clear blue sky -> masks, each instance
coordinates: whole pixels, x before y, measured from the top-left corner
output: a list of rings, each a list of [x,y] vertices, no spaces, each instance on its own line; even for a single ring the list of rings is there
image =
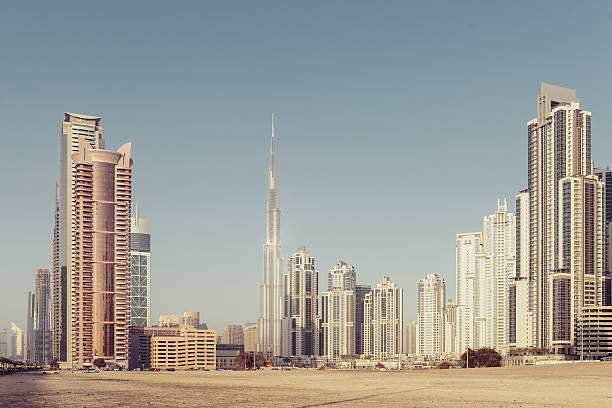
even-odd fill
[[[512,197],[526,185],[526,122],[535,116],[537,96],[541,81],[577,89],[583,108],[593,112],[593,155],[597,165],[612,165],[612,6],[610,2],[373,2],[28,2],[4,2],[0,8],[0,139],[1,205],[0,250],[0,328],[14,320],[25,329],[26,293],[34,286],[35,269],[50,266],[54,188],[58,176],[59,136],[64,111],[101,115],[108,149],[133,141],[134,199],[152,226],[152,316],[197,309],[213,329],[258,318],[265,232],[265,206],[271,111],[277,113],[279,187],[284,261],[302,244],[317,258],[322,292],[328,269],[340,259],[356,266],[358,282],[376,284],[387,274],[404,289],[405,321],[416,316],[416,281],[427,273],[437,273],[447,280],[448,298],[454,298],[454,234],[480,230],[483,216],[495,210],[497,197]]]

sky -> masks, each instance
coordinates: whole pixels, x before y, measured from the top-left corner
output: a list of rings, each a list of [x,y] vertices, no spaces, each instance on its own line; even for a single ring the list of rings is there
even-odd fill
[[[221,331],[226,324],[241,324],[258,319],[265,237],[267,178],[271,115],[275,112],[282,245],[285,262],[303,244],[316,259],[322,293],[328,270],[340,259],[356,267],[358,284],[377,284],[386,274],[404,290],[404,322],[415,318],[417,280],[433,272],[446,279],[448,298],[455,298],[455,234],[482,230],[482,217],[495,211],[498,198],[508,197],[512,211],[516,192],[526,187],[526,122],[534,117],[541,81],[576,89],[582,108],[592,112],[592,155],[597,166],[612,166],[612,23],[612,3],[607,1],[501,2],[359,2],[355,1],[235,2],[106,2],[5,2],[0,5],[0,210],[0,328],[14,321],[25,330],[28,290],[33,290],[36,268],[51,268],[54,197],[59,168],[59,140],[64,111],[101,116],[107,148],[113,149],[132,141],[134,203],[150,222],[152,237],[152,322],[161,315],[197,311],[210,327]]]

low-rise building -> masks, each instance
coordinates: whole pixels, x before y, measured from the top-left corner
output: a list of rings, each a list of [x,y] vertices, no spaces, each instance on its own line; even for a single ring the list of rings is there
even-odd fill
[[[216,345],[216,369],[233,369],[244,368],[242,367],[236,367],[235,362],[234,364],[235,359],[239,354],[244,352],[244,346],[240,344],[225,344],[221,343]]]
[[[601,306],[599,307],[589,307],[583,309],[577,323],[577,331],[575,340],[576,350],[576,354],[580,357],[586,359],[598,359],[612,353],[612,306]]]
[[[153,334],[150,339],[151,345],[150,365],[152,368],[184,370],[187,369],[216,369],[216,330],[202,330],[185,326],[180,328],[179,335],[167,334]]]
[[[129,369],[136,369],[145,370],[151,368],[151,339],[153,335],[164,336],[180,336],[180,327],[156,326],[143,326],[145,327],[130,326],[130,337],[129,366],[128,364]]]

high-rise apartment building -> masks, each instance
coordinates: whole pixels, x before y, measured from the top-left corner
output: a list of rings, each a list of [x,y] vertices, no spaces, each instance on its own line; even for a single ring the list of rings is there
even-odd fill
[[[443,348],[443,352],[448,353],[457,353],[457,304],[451,300],[445,303],[444,312],[444,328],[443,332],[444,336]]]
[[[289,260],[288,272],[285,276],[285,317],[283,321],[283,355],[290,357],[307,357],[319,355],[319,332],[318,309],[318,272],[315,268],[315,258],[310,255],[305,247],[301,247]]]
[[[78,136],[79,148],[72,156],[75,166],[74,189],[74,236],[72,250],[74,265],[72,272],[73,305],[72,312],[72,361],[81,365],[99,359],[127,367],[129,312],[129,246],[131,193],[131,143],[124,144],[117,152],[93,148],[85,138]]]
[[[160,315],[158,321],[158,326],[163,327],[178,327],[181,323],[178,315]]]
[[[0,329],[0,357],[4,357],[7,358],[8,356],[7,332],[7,330],[5,329]]]
[[[515,244],[516,248],[515,263],[515,270],[513,278],[518,277],[522,277],[529,278],[529,268],[530,246],[529,242],[530,236],[529,225],[529,194],[528,190],[521,190],[515,197]]]
[[[403,351],[403,291],[385,275],[383,281],[371,290],[364,300],[363,347],[363,354],[381,360],[392,360],[398,358]]]
[[[224,329],[221,336],[221,344],[227,344],[244,345],[244,331],[242,325],[238,325],[228,324]]]
[[[475,349],[477,342],[476,329],[476,325],[480,323],[476,319],[479,311],[478,296],[480,282],[477,280],[479,268],[477,259],[482,250],[482,233],[478,232],[471,233],[461,233],[456,235],[456,302],[457,306],[456,315],[456,343],[455,347],[456,351],[462,353],[469,347]],[[479,266],[484,270],[484,264]]]
[[[544,347],[553,347],[553,339],[558,335],[553,333],[553,308],[564,306],[554,305],[555,297],[552,292],[569,291],[567,277],[559,276],[553,280],[553,275],[560,273],[561,248],[564,244],[560,237],[562,230],[560,214],[560,201],[562,197],[560,182],[566,177],[588,176],[592,173],[591,150],[591,113],[581,109],[575,90],[542,83],[541,93],[538,97],[537,117],[527,123],[528,154],[527,161],[530,225],[530,308],[535,317],[535,346]]]
[[[372,287],[369,285],[355,285],[355,355],[363,355],[363,342],[364,306],[365,298],[371,291]]]
[[[340,261],[328,273],[328,291],[321,294],[321,345],[320,354],[327,356],[328,360],[335,361],[342,356],[352,355],[356,354],[355,347],[355,296],[356,276],[354,267]]]
[[[503,204],[498,200],[497,210],[494,214],[484,217],[483,228],[483,250],[487,258],[486,281],[486,286],[484,294],[482,290],[478,294],[481,298],[486,295],[486,310],[485,314],[486,328],[486,341],[485,346],[497,349],[501,353],[507,352],[508,346],[508,284],[510,279],[515,273],[515,259],[516,255],[515,238],[516,228],[513,214],[507,211],[507,203],[505,198]]]
[[[51,293],[50,274],[47,269],[37,269],[35,284],[34,308],[33,331],[34,331],[33,356],[33,362],[39,365],[49,365],[53,359],[52,350],[51,309]]]
[[[549,309],[551,313],[548,330],[551,335],[553,349],[566,354],[573,353],[576,342],[575,336],[576,325],[584,309],[603,305],[604,225],[604,205],[603,200],[604,184],[595,175],[565,177],[560,180],[559,215],[559,240],[557,269],[550,275],[550,292]]]
[[[417,321],[410,321],[406,327],[406,345],[405,354],[416,354],[416,333]]]
[[[603,267],[604,281],[604,287],[603,302],[604,306],[612,306],[612,172],[609,168],[603,169],[599,168],[594,171],[599,180],[605,183],[604,196],[605,217],[604,224],[604,263]]]
[[[508,344],[509,348],[525,348],[532,347],[533,333],[533,314],[529,310],[529,279],[523,275],[512,279],[509,284],[508,303]]]
[[[151,300],[150,296],[151,280],[151,238],[148,220],[140,217],[139,208],[137,205],[135,211],[135,216],[130,219],[130,326],[150,326]]]
[[[252,323],[246,322],[244,330],[244,351],[248,353],[249,352],[256,352],[258,330],[257,323]]]
[[[33,363],[35,360],[35,341],[34,322],[36,313],[35,294],[31,292],[28,292],[28,299],[27,322],[26,334],[25,347],[25,351],[24,360],[29,363]]]
[[[103,129],[100,125],[100,117],[70,113],[65,113],[60,138],[60,156],[59,185],[57,189],[55,223],[53,250],[53,353],[59,362],[69,366],[73,358],[73,318],[72,306],[74,303],[73,294],[76,290],[73,286],[74,274],[73,267],[75,260],[73,252],[75,244],[75,220],[76,198],[75,194],[76,168],[72,158],[72,154],[79,151],[79,139],[82,138],[89,147],[96,149],[104,149]]]
[[[434,356],[438,355],[443,351],[444,331],[444,308],[446,303],[445,284],[444,280],[435,274],[429,274],[424,278],[420,279],[418,283],[418,315],[416,333],[416,342],[417,354],[425,356]]]
[[[190,327],[199,328],[200,322],[200,313],[198,312],[184,312],[181,321],[181,325]]]
[[[281,321],[286,314],[283,310],[284,303],[282,291],[283,285],[282,271],[283,267],[280,236],[280,217],[281,211],[278,205],[277,178],[276,172],[275,149],[274,118],[272,118],[272,129],[270,153],[270,164],[268,176],[267,221],[267,239],[264,248],[264,277],[261,289],[261,313],[258,325],[259,330],[258,341],[258,350],[278,357],[281,353]]]

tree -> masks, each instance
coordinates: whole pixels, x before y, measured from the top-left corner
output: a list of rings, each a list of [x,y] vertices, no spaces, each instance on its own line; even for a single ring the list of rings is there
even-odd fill
[[[463,367],[470,368],[474,368],[478,366],[477,364],[476,353],[474,350],[468,348],[467,352],[465,352],[462,354],[460,359],[462,368]],[[466,362],[467,358],[467,354],[469,354],[469,367],[467,367]]]
[[[469,368],[482,367],[501,367],[501,356],[498,352],[491,348],[484,347],[475,351],[468,348],[469,354]],[[461,355],[461,366],[466,367],[467,352]]]
[[[52,359],[52,360],[50,364],[51,369],[57,369],[59,368],[59,364],[57,358],[56,358]]]
[[[491,348],[482,348],[477,351],[477,359],[479,367],[501,367],[501,356],[498,352]]]
[[[447,362],[442,362],[438,365],[438,369],[450,369],[451,365]]]
[[[100,358],[98,358],[94,360],[93,365],[99,368],[103,368],[106,367],[106,363],[104,359]]]
[[[238,369],[245,368],[251,368],[254,366],[253,361],[254,354],[255,354],[255,368],[266,367],[266,359],[262,353],[240,353],[236,356],[234,360],[234,364]]]

